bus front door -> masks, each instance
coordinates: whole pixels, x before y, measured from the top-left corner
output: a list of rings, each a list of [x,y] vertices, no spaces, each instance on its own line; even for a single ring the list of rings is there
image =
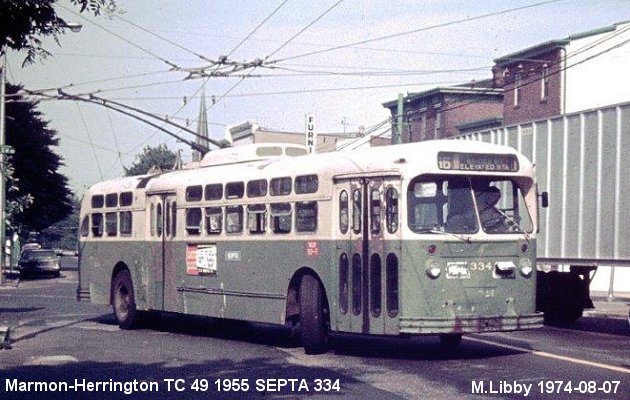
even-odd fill
[[[339,316],[336,327],[341,331],[358,332],[369,334],[398,334],[398,261],[400,257],[400,237],[398,207],[399,179],[386,177],[368,177],[351,179],[339,185],[337,191],[340,213],[338,233],[339,237],[338,253],[339,283]]]

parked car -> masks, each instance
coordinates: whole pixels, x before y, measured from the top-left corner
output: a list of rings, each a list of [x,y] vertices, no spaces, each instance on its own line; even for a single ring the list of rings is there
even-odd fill
[[[56,276],[60,276],[60,267],[59,258],[54,250],[48,249],[28,249],[23,251],[18,263],[18,269],[21,275],[40,274],[50,274]]]

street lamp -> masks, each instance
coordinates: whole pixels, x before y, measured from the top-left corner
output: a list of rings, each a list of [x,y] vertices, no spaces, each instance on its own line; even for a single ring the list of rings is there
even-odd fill
[[[5,208],[6,204],[5,173],[5,154],[10,154],[14,151],[11,147],[6,145],[5,140],[5,111],[6,89],[6,45],[0,48],[0,139],[0,285],[5,282],[5,240]],[[82,24],[70,22],[59,25],[60,28],[67,28],[76,33],[81,32]]]

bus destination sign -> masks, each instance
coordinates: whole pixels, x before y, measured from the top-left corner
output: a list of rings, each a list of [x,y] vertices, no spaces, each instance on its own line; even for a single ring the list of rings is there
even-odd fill
[[[438,152],[438,168],[444,170],[475,171],[504,172],[515,172],[519,170],[519,164],[516,155],[512,154],[490,154],[468,153],[446,152]]]

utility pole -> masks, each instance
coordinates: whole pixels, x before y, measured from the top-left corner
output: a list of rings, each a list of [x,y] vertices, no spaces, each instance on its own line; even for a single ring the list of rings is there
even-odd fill
[[[6,58],[5,47],[0,48],[0,55],[1,59],[0,64],[0,284],[4,284],[5,280],[5,170],[5,121],[5,109],[6,87]]]

